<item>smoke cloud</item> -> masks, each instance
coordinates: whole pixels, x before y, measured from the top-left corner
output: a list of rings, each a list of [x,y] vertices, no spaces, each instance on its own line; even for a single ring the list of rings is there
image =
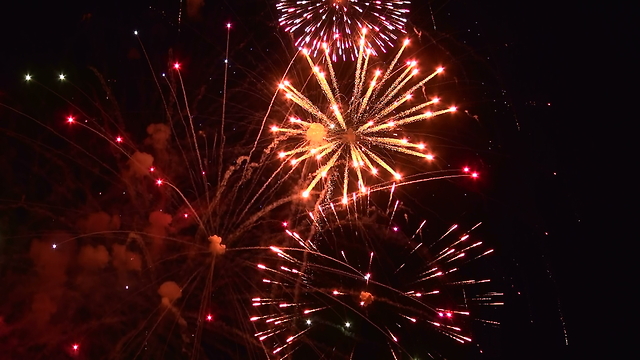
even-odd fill
[[[159,287],[158,292],[162,299],[162,303],[167,306],[171,306],[171,305],[176,299],[180,298],[182,294],[182,290],[180,288],[176,283],[172,281],[167,281],[169,282],[165,282]]]
[[[360,295],[360,304],[365,307],[369,305],[374,301],[374,297],[371,293],[363,291],[362,291]]]
[[[120,217],[115,215],[111,216],[105,212],[97,212],[97,213],[88,214],[87,218],[78,221],[78,226],[81,231],[88,233],[102,232],[107,231],[111,231],[116,230],[120,228]]]
[[[132,252],[127,250],[125,245],[114,244],[112,247],[112,261],[113,265],[117,270],[122,271],[140,271],[142,266],[142,262],[139,254]]]
[[[128,169],[124,175],[129,177],[133,176],[138,177],[142,177],[148,175],[151,167],[152,167],[154,159],[152,155],[142,152],[136,151],[127,162]]]
[[[199,19],[201,10],[204,5],[204,0],[187,0],[187,14],[190,18],[195,19]]]
[[[150,124],[146,130],[149,136],[145,141],[146,144],[150,144],[156,150],[164,150],[167,146],[167,144],[171,134],[171,130],[170,127],[161,123],[156,124]]]
[[[149,226],[144,231],[154,236],[161,237],[166,237],[169,230],[169,227],[172,221],[172,216],[163,212],[159,211],[153,211],[149,216]]]
[[[42,240],[34,239],[31,243],[29,255],[34,264],[35,269],[38,276],[36,287],[37,291],[32,299],[31,308],[31,318],[38,326],[48,323],[51,317],[58,309],[58,303],[61,298],[64,291],[64,285],[67,280],[67,270],[71,260],[75,252],[75,243],[67,240],[71,237],[64,233],[55,233],[46,240]],[[56,249],[52,246],[56,244]]]
[[[225,253],[226,249],[226,246],[221,244],[222,238],[216,235],[212,236],[211,235],[208,239],[210,242],[210,250],[213,254],[217,255],[221,255]]]
[[[34,297],[31,306],[31,312],[34,319],[37,324],[42,325],[48,323],[51,317],[57,310],[57,306],[56,302],[52,299],[52,295],[45,293],[37,293]],[[56,294],[56,297],[59,297],[59,294]]]
[[[90,270],[98,270],[104,268],[108,264],[109,260],[109,254],[105,246],[101,245],[94,247],[89,245],[81,247],[78,257],[78,264],[85,269]]]

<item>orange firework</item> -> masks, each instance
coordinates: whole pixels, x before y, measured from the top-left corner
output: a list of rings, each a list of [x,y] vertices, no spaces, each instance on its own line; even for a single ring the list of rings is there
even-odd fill
[[[339,164],[344,164],[342,195],[346,202],[351,174],[355,173],[357,180],[357,190],[366,193],[365,170],[377,177],[380,168],[391,174],[396,181],[403,176],[391,166],[387,153],[391,152],[402,153],[433,161],[434,156],[424,143],[415,143],[397,135],[399,127],[455,111],[455,107],[433,109],[440,103],[437,97],[426,98],[416,102],[413,98],[413,92],[421,88],[444,69],[439,67],[426,76],[420,77],[416,61],[408,61],[401,65],[399,60],[409,41],[404,42],[386,70],[370,69],[369,62],[373,53],[366,46],[366,30],[362,31],[354,79],[339,83],[331,61],[329,49],[325,45],[323,67],[316,63],[305,48],[302,51],[324,96],[320,103],[315,103],[288,81],[284,81],[279,85],[285,96],[299,107],[296,111],[300,116],[291,116],[287,125],[270,127],[272,131],[288,138],[300,140],[295,145],[281,151],[278,156],[294,165],[311,158],[318,160],[318,168],[301,196],[307,197],[322,179],[334,173]],[[352,93],[350,99],[343,95],[347,82]]]

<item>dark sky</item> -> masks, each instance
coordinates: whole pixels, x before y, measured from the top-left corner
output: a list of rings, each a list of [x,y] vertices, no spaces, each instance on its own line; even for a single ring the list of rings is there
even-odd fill
[[[480,193],[482,211],[489,214],[488,220],[500,257],[506,296],[503,323],[501,358],[544,358],[575,353],[586,337],[581,294],[586,283],[583,277],[585,250],[581,250],[585,243],[596,247],[598,233],[593,225],[596,203],[592,193],[593,179],[585,179],[585,169],[602,168],[600,150],[593,138],[600,131],[596,115],[588,110],[600,95],[612,91],[613,84],[591,78],[604,76],[602,68],[615,71],[616,61],[599,61],[625,41],[628,32],[626,22],[611,20],[622,11],[614,8],[597,9],[543,2],[436,0],[415,5],[412,19],[455,64],[465,102],[470,114],[478,116],[483,143],[474,144],[471,150],[487,175],[481,187],[468,189]],[[249,1],[207,2],[202,22],[185,21],[179,35],[176,30],[177,1],[163,1],[132,5],[125,1],[90,1],[62,4],[46,1],[26,1],[6,5],[0,16],[0,35],[3,49],[0,61],[0,102],[25,110],[23,74],[32,73],[41,81],[54,84],[57,72],[81,73],[87,65],[102,67],[115,78],[137,71],[127,62],[131,55],[128,51],[138,43],[129,34],[136,28],[156,36],[143,38],[152,55],[164,53],[167,46],[174,46],[177,56],[185,54],[187,63],[192,37],[219,48],[224,31],[207,35],[217,21],[229,20],[237,25],[238,37],[250,33],[253,28],[277,30],[265,18],[271,13],[263,0]],[[250,41],[271,46],[269,35],[252,35]],[[565,346],[562,319],[568,335],[569,347]],[[6,129],[19,131],[20,126],[12,122]],[[134,90],[124,102],[135,103]],[[0,116],[9,116],[7,110],[0,108]]]

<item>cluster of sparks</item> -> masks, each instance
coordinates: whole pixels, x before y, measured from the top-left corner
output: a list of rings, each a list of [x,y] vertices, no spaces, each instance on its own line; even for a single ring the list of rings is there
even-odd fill
[[[391,166],[383,153],[393,152],[406,154],[432,161],[436,156],[429,151],[426,143],[413,143],[407,138],[398,138],[397,133],[399,127],[455,111],[455,106],[432,110],[439,102],[439,98],[435,97],[412,103],[413,93],[443,71],[441,66],[425,77],[420,77],[416,61],[410,61],[400,64],[400,59],[409,41],[404,41],[398,52],[386,69],[369,71],[369,62],[373,53],[366,46],[366,30],[363,29],[356,65],[352,94],[348,101],[341,91],[331,60],[328,46],[324,47],[326,73],[312,58],[307,48],[302,51],[325,98],[322,105],[316,104],[288,81],[283,81],[279,86],[286,96],[304,111],[304,115],[290,117],[287,123],[281,126],[272,126],[271,130],[286,137],[299,140],[293,148],[280,151],[279,157],[296,165],[308,159],[317,159],[318,169],[302,194],[304,198],[326,177],[332,178],[338,165],[344,164],[342,194],[345,203],[349,189],[349,181],[353,171],[357,180],[357,189],[363,193],[367,191],[364,169],[377,178],[381,169],[391,174],[396,181],[403,176]]]
[[[357,55],[359,32],[363,27],[372,30],[376,33],[366,43],[373,53],[383,52],[395,43],[399,34],[405,33],[406,16],[410,2],[394,0],[390,1],[380,0],[376,1],[366,0],[282,0],[276,5],[281,14],[280,23],[286,31],[294,35],[296,46],[309,48],[313,53],[321,48],[323,43],[331,43],[338,49],[332,56],[332,60],[343,59],[354,59]]]
[[[460,343],[472,343],[468,325],[473,319],[487,324],[498,325],[496,321],[475,318],[469,311],[468,303],[476,301],[475,305],[496,306],[502,305],[500,293],[481,290],[467,300],[467,295],[473,293],[472,287],[490,283],[491,279],[477,279],[456,275],[463,265],[492,253],[494,249],[487,249],[481,240],[474,240],[470,233],[478,227],[480,222],[467,231],[461,232],[457,225],[453,225],[438,239],[430,243],[417,241],[426,222],[422,222],[407,242],[398,243],[397,239],[371,246],[367,241],[358,244],[359,239],[338,240],[350,232],[342,227],[352,227],[357,205],[330,204],[318,207],[317,211],[308,213],[310,223],[316,229],[316,235],[308,239],[293,230],[285,229],[292,247],[270,246],[270,252],[276,256],[256,266],[263,274],[264,297],[256,297],[251,300],[257,314],[249,318],[256,326],[255,337],[262,342],[275,358],[285,358],[316,336],[337,329],[350,332],[357,331],[358,326],[374,326],[387,340],[394,359],[401,352],[406,352],[400,338],[401,326],[427,326]],[[461,304],[451,305],[451,291],[462,290],[465,297]],[[404,257],[391,259],[387,255],[390,250],[394,254],[401,247]],[[387,235],[399,232],[398,227],[389,226]],[[347,311],[336,312],[337,307]],[[389,261],[395,263],[390,268]]]

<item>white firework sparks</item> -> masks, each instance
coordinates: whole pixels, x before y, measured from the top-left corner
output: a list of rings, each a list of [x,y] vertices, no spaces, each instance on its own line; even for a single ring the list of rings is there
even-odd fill
[[[296,40],[296,45],[309,48],[313,54],[322,47],[322,43],[330,43],[338,49],[332,56],[333,60],[342,59],[354,59],[357,55],[359,37],[361,29],[366,28],[376,32],[367,43],[367,47],[371,49],[374,54],[381,52],[396,42],[398,35],[405,33],[406,14],[408,14],[410,1],[381,1],[359,0],[282,0],[276,5],[280,12],[280,23],[286,31],[291,33]]]

